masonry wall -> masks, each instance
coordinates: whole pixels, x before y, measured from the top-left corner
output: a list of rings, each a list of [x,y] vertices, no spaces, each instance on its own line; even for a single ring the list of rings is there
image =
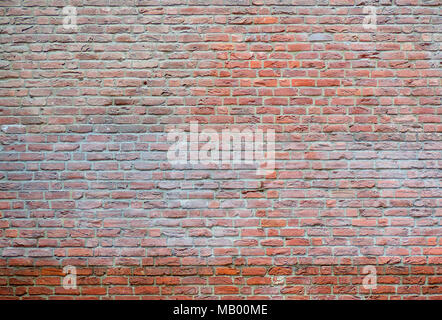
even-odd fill
[[[32,0],[8,0],[0,2],[0,299],[52,299],[57,298],[142,299],[442,299],[441,201],[442,151],[440,42],[440,0],[390,0],[370,1],[348,0]],[[256,164],[171,164],[166,155],[172,143],[166,137],[172,129],[188,130],[192,120],[202,129],[276,130],[275,170],[263,176],[256,175]],[[77,289],[64,289],[65,265],[77,268]],[[63,7],[70,5],[76,9],[77,29],[65,29]],[[364,6],[375,6],[376,24],[367,29],[363,24],[370,11],[364,12]],[[376,271],[376,288],[364,288],[363,281],[372,266]]]

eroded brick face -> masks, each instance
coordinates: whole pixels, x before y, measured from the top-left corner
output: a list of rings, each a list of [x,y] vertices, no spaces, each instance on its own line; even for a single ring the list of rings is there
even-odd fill
[[[440,0],[388,0],[372,1],[344,0],[111,0],[1,0],[0,125],[0,298],[45,298],[250,299],[441,299],[441,173]],[[172,143],[166,137],[172,129],[188,130],[192,120],[202,129],[275,129],[275,171],[259,177],[253,165],[171,164],[166,155]],[[77,268],[77,289],[63,289],[64,266]],[[77,28],[64,28],[63,6],[75,7]],[[377,288],[365,289],[363,285],[366,266],[375,266]],[[376,8],[376,29],[364,27],[367,4]]]

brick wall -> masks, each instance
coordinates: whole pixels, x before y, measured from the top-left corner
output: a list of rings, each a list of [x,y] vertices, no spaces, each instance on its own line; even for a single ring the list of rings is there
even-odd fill
[[[35,299],[39,298],[254,299],[442,299],[441,179],[442,147],[441,137],[440,1],[434,0],[64,0],[2,0],[0,6],[0,298]],[[275,170],[260,177],[252,164],[172,164],[166,156],[172,142],[167,139],[170,129],[189,130],[189,124],[197,121],[199,128],[275,130]],[[63,288],[64,266],[76,267],[77,289]],[[376,287],[364,288],[368,266],[376,269]]]

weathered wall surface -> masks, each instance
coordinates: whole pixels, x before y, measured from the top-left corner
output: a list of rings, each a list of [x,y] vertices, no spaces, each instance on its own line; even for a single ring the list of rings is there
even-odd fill
[[[436,0],[390,0],[370,1],[348,0],[60,0],[8,0],[0,2],[0,298],[172,298],[377,299],[442,299],[441,178],[442,145],[441,136],[440,2]],[[172,142],[167,140],[168,129],[188,129],[193,120],[201,129],[275,130],[275,170],[262,177],[256,174],[255,165],[173,164],[166,157]],[[76,267],[77,289],[63,289],[63,266]],[[372,265],[376,271],[376,288],[364,289],[363,280]],[[364,6],[374,6],[377,20],[366,19],[373,11],[364,11]],[[71,11],[62,9],[69,5],[76,9],[76,29]]]

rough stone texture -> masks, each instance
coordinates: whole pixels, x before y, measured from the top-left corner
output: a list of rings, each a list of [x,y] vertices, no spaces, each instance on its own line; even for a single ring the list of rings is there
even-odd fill
[[[228,298],[319,299],[442,299],[441,178],[442,143],[441,136],[440,1],[414,0],[372,1],[344,0],[70,0],[7,0],[0,3],[0,298],[165,298],[224,299]],[[166,159],[168,129],[187,128],[190,121],[198,121],[202,128],[260,128],[276,130],[276,172],[261,178],[250,166],[171,165]],[[63,265],[78,267],[78,289],[62,289]],[[64,30],[62,7],[68,5],[77,7],[78,30]],[[363,29],[364,4],[377,7],[377,31]],[[363,289],[364,267],[369,264],[377,268],[377,289]]]

